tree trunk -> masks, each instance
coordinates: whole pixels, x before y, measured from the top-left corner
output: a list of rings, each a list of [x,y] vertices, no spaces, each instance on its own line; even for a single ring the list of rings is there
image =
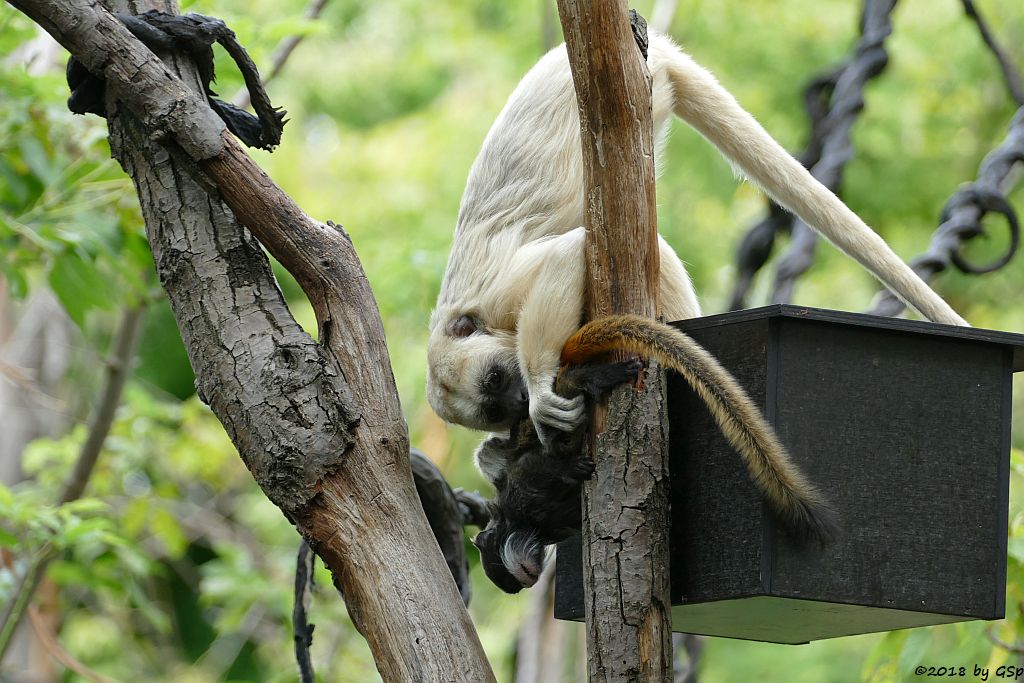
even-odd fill
[[[332,572],[357,628],[366,638],[385,681],[493,680],[493,675],[455,585],[423,515],[410,475],[407,431],[398,400],[379,313],[351,243],[341,228],[309,219],[242,151],[207,105],[191,63],[166,55],[162,63],[105,10],[89,0],[8,0],[48,30],[91,71],[106,78],[112,151],[135,182],[160,279],[169,297],[196,376],[198,393],[222,422],[264,493],[293,521]],[[255,236],[296,278],[312,302],[319,324],[319,343],[304,333],[291,316]],[[118,0],[116,11],[142,11],[155,5]],[[174,11],[171,2],[155,4],[159,10]]]
[[[663,373],[652,363],[639,391],[625,386],[612,394],[606,413],[599,406],[594,417],[596,475],[584,489],[583,559],[590,681],[669,681],[671,676],[671,634],[668,559],[669,485]],[[654,317],[657,312],[659,268],[656,216],[653,129],[650,75],[633,35],[625,0],[600,3],[559,0],[559,9],[579,104],[586,186],[588,318],[617,313],[630,313]]]

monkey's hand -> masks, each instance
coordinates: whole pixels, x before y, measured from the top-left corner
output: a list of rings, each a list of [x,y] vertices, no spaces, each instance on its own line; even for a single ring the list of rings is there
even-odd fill
[[[530,389],[529,408],[530,417],[536,428],[538,436],[543,444],[548,444],[555,435],[551,432],[570,432],[576,429],[583,421],[585,416],[585,403],[584,398],[581,394],[571,398],[565,398],[557,395],[552,388],[553,379],[543,388],[538,390]]]

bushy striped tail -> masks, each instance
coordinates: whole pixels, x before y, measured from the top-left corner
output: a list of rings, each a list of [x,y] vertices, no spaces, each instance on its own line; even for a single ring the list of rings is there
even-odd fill
[[[591,362],[614,350],[628,351],[656,359],[659,363],[680,373],[707,406],[724,436],[743,459],[752,479],[770,503],[775,513],[802,540],[824,546],[836,540],[840,534],[837,514],[796,466],[759,410],[734,378],[712,355],[689,336],[665,324],[638,316],[623,315],[600,318],[585,325],[564,344],[561,357],[562,365],[570,365]]]

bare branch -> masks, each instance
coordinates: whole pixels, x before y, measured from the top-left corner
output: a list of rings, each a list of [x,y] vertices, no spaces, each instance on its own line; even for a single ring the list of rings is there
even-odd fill
[[[36,636],[47,652],[56,660],[72,672],[93,683],[120,683],[115,679],[105,676],[91,669],[75,658],[65,649],[44,624],[37,608],[31,605],[28,609],[29,621]]]
[[[996,636],[992,627],[985,630],[986,638],[995,645],[1009,652],[1016,654],[1024,654],[1024,643],[1009,643]]]
[[[114,420],[124,387],[131,370],[135,345],[145,310],[140,306],[132,306],[125,310],[114,338],[111,351],[106,362],[106,375],[96,408],[90,420],[87,437],[81,448],[73,470],[59,498],[59,503],[63,504],[81,497],[97,461]]]
[[[1003,78],[1011,95],[1019,105],[1024,106],[1024,87],[1019,69],[1012,61],[996,40],[978,11],[973,0],[961,0],[966,14],[975,24],[981,36],[983,41],[995,57],[1000,67]]]

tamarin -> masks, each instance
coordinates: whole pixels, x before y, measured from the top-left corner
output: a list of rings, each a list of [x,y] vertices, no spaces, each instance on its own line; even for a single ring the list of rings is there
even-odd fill
[[[562,347],[581,324],[586,267],[584,260],[584,184],[578,108],[564,44],[550,51],[524,77],[493,124],[470,171],[459,212],[452,248],[436,305],[431,317],[428,347],[427,398],[437,414],[448,422],[495,432],[507,429],[526,413],[543,432],[574,430],[583,420],[582,397],[559,397],[553,387]],[[651,33],[647,63],[653,80],[652,103],[656,140],[662,140],[671,113],[685,120],[717,147],[735,168],[857,261],[931,321],[963,326],[967,324],[894,253],[888,245],[774,140],[711,75],[665,37]],[[701,315],[685,266],[663,238],[660,242],[660,302],[665,319],[678,320]]]
[[[751,477],[774,512],[799,541],[824,546],[837,539],[840,530],[837,515],[811,483],[800,472],[757,407],[727,370],[691,337],[668,325],[637,316],[607,316],[586,324],[568,339],[560,355],[562,368],[555,386],[561,395],[598,397],[636,374],[636,366],[620,364],[603,365],[599,362],[614,352],[625,351],[644,355],[679,373],[705,403],[725,437],[742,458]],[[495,436],[483,443],[477,452],[477,464],[495,485],[499,494],[491,504],[492,523],[475,539],[486,574],[504,591],[513,592],[535,583],[543,566],[544,548],[569,536],[580,525],[580,488],[594,467],[583,447],[583,429],[577,429],[542,445],[529,421],[524,420],[506,440]]]
[[[593,474],[595,466],[585,447],[586,429],[581,426],[570,432],[560,432],[543,445],[531,421],[524,418],[511,429],[508,437],[492,436],[477,448],[476,461],[481,473],[496,487],[496,498],[488,503],[490,522],[473,540],[480,553],[482,567],[491,581],[505,592],[514,593],[535,583],[543,567],[545,548],[570,536],[581,524],[581,506],[580,495],[582,483]],[[637,359],[613,363],[591,363],[563,368],[556,379],[556,391],[563,396],[582,396],[597,400],[616,386],[634,380],[642,366]]]

